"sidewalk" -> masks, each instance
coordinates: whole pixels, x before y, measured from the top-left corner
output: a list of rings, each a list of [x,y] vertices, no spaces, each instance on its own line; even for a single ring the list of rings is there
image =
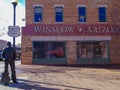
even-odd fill
[[[3,89],[1,89],[2,90],[8,90],[9,87],[9,90],[120,90],[120,70],[118,69],[112,69],[94,68],[89,68],[73,67],[55,66],[51,66],[33,65],[17,65],[16,68],[17,76],[19,83],[20,84],[12,84],[12,83],[8,86],[2,86]],[[8,88],[6,89],[3,88]],[[0,87],[1,88],[1,84]]]

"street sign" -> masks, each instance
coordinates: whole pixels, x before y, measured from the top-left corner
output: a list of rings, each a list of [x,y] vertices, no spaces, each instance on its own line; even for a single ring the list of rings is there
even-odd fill
[[[8,35],[12,37],[16,37],[20,36],[20,27],[18,26],[9,26],[8,29]]]

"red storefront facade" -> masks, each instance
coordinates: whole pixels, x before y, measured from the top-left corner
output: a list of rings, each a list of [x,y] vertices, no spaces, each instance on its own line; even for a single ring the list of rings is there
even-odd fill
[[[55,65],[64,64],[120,64],[120,51],[119,53],[120,47],[120,26],[119,22],[120,16],[114,17],[114,19],[108,15],[110,14],[106,14],[107,18],[107,23],[106,20],[103,15],[100,17],[97,12],[94,14],[87,14],[89,13],[93,13],[93,12],[89,6],[92,5],[93,0],[79,2],[82,0],[77,0],[69,2],[68,0],[64,1],[59,0],[54,2],[50,0],[49,3],[44,1],[45,0],[31,1],[26,0],[26,26],[22,28],[22,63],[25,64],[51,64]],[[111,2],[107,2],[106,0],[102,2],[98,0],[98,1],[95,2],[96,9],[97,11],[98,7],[103,7],[99,9],[99,13],[104,13],[104,8],[106,12],[106,13],[110,13],[112,1]],[[40,18],[41,18],[39,22],[36,22],[37,20],[35,16],[35,9],[38,14],[39,11]],[[77,13],[83,13],[81,17],[82,17],[81,19],[77,21],[78,16],[82,14],[75,14]],[[96,22],[98,19],[102,18],[102,20],[104,19],[105,21]],[[91,19],[89,16],[95,16],[96,18]],[[73,3],[73,4],[76,8],[72,7],[69,6]],[[62,18],[58,18],[61,14]],[[112,23],[111,19],[115,20]],[[55,13],[52,12],[56,9]],[[62,9],[64,9],[64,12],[62,12]],[[38,12],[38,7],[39,7],[40,12],[39,10]],[[114,3],[118,5],[115,1]],[[116,17],[118,19],[116,22]],[[34,14],[29,14],[29,13],[33,13]],[[85,9],[86,13],[84,13]],[[83,19],[83,17],[87,17]],[[61,22],[57,22],[57,20],[59,21]],[[37,9],[34,8],[36,8],[37,5]],[[55,8],[58,7],[57,9]],[[82,22],[80,21],[83,20]]]

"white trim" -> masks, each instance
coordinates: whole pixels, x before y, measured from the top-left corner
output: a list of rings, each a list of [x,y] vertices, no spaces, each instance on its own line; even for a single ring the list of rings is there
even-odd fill
[[[34,22],[32,23],[39,24],[40,23],[41,24],[45,23],[43,21],[41,22]]]
[[[107,7],[107,5],[97,5],[97,8],[102,7],[108,8]]]
[[[64,5],[58,4],[56,4],[55,3],[54,8],[59,7],[60,7],[64,8]]]
[[[108,22],[98,22],[98,24],[108,24]]]
[[[42,4],[33,4],[33,8],[39,6],[43,8],[44,8],[44,5]]]
[[[87,24],[89,22],[79,22],[77,23],[83,24]]]
[[[32,36],[31,39],[31,41],[106,41],[111,40],[111,36]]]
[[[63,24],[65,22],[53,22],[56,24]]]
[[[77,8],[82,7],[86,7],[87,9],[87,5],[77,5]]]

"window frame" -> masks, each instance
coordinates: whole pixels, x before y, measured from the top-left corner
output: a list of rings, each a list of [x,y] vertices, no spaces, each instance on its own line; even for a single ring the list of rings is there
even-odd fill
[[[34,21],[35,23],[42,22],[43,22],[43,5],[34,5],[33,8],[34,6],[33,10],[34,8]],[[35,8],[40,8],[41,10],[42,11],[38,13],[35,13]],[[41,20],[38,20],[38,18],[41,18]],[[37,14],[38,17],[36,17],[36,14]],[[38,15],[39,15],[40,16],[38,16]]]
[[[98,20],[99,20],[99,22],[107,22],[107,13],[106,12],[107,12],[107,6],[102,5],[98,6]],[[101,11],[100,10],[101,9]],[[104,9],[104,11],[103,10]],[[101,13],[100,13],[101,12]]]
[[[86,10],[87,6],[85,5],[80,6],[82,5],[78,6],[78,22],[81,23],[86,23]],[[84,13],[80,13],[80,8],[83,9],[84,7]],[[84,20],[81,21],[82,18],[83,19],[84,17]],[[83,10],[82,9],[82,11],[83,11]],[[81,16],[81,19],[80,18]]]
[[[55,23],[63,23],[64,21],[64,6],[62,5],[57,5],[59,6],[56,5],[54,6],[55,10]],[[57,12],[56,9],[58,8],[62,9],[62,12]],[[60,15],[61,19],[62,20],[57,19],[57,17],[59,17]]]

